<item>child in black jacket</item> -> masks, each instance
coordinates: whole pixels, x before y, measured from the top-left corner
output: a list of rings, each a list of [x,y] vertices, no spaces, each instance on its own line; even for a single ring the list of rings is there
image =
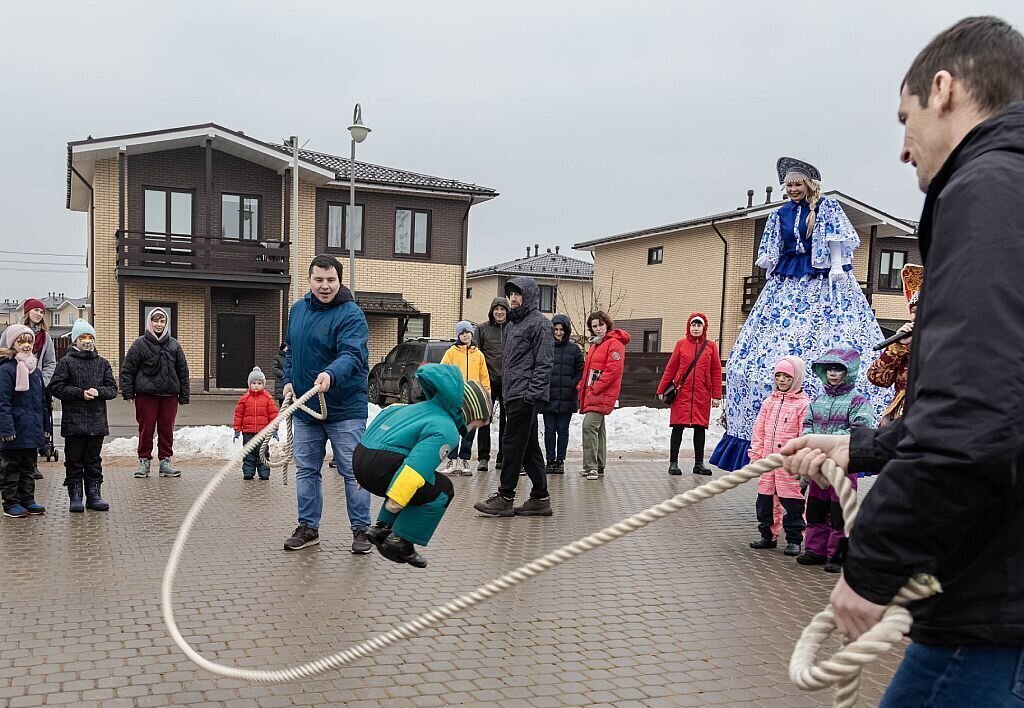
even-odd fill
[[[79,513],[85,510],[106,511],[110,505],[101,498],[102,468],[101,451],[104,437],[108,434],[106,403],[117,395],[117,388],[110,364],[96,350],[94,329],[87,321],[78,318],[73,326],[71,334],[73,345],[58,363],[50,384],[50,394],[62,401],[61,433],[65,443],[66,486],[68,491],[70,512]],[[83,485],[86,502],[83,506]]]

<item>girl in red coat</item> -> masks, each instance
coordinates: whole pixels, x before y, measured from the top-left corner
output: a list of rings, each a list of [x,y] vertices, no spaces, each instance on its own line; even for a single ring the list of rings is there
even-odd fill
[[[707,339],[707,316],[695,311],[688,319],[686,337],[677,341],[658,388],[658,394],[661,399],[673,383],[677,393],[671,404],[670,424],[671,428],[669,475],[680,475],[681,471],[678,465],[678,454],[685,428],[693,428],[694,455],[695,461],[692,473],[700,475],[712,475],[711,470],[704,465],[705,434],[709,423],[711,407],[719,405],[722,394],[722,380],[721,363],[716,343]]]
[[[584,414],[582,428],[584,463],[581,475],[591,480],[599,480],[604,473],[606,461],[606,427],[605,418],[616,406],[621,386],[626,346],[631,339],[627,332],[613,328],[613,321],[605,312],[597,311],[588,316],[587,325],[590,336],[590,347],[587,353],[582,378],[578,386],[580,405],[580,412]]]
[[[248,377],[248,391],[240,399],[235,409],[233,425],[236,440],[241,436],[243,440],[243,445],[248,443],[255,435],[277,417],[279,410],[272,397],[265,389],[266,377],[258,366],[254,368]],[[270,480],[270,468],[266,460],[261,457],[258,447],[244,457],[242,467],[243,479],[252,480],[258,471],[260,480]]]

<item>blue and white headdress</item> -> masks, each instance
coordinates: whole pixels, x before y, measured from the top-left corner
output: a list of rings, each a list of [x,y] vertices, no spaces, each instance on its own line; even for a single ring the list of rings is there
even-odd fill
[[[777,162],[777,169],[780,185],[785,183],[791,179],[812,179],[818,181],[822,180],[819,170],[812,165],[808,163],[798,159],[790,157],[780,157]]]

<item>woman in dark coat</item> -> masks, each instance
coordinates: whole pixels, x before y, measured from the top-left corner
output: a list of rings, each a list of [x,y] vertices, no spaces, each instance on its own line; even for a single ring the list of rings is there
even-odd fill
[[[154,431],[158,434],[159,475],[167,477],[179,477],[181,472],[172,468],[174,426],[178,405],[189,404],[189,372],[185,355],[178,341],[169,334],[167,313],[161,308],[154,308],[149,314],[144,335],[136,339],[127,353],[121,367],[120,386],[124,399],[135,401],[136,417],[139,427],[139,443],[138,447],[139,467],[135,474],[137,478],[149,477]]]
[[[585,356],[579,346],[571,340],[572,325],[569,317],[563,314],[557,314],[552,319],[554,336],[553,361],[550,378],[550,390],[548,404],[544,411],[545,443],[547,459],[546,471],[550,474],[564,474],[564,461],[568,445],[569,429],[572,415],[578,408],[577,387],[582,377]]]

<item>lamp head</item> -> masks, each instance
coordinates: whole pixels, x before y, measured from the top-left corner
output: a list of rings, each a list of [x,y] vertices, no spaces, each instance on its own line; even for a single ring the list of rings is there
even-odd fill
[[[347,128],[351,134],[352,138],[355,143],[362,143],[371,131],[371,129],[363,125],[361,114],[361,106],[357,103],[354,108],[353,123]]]

